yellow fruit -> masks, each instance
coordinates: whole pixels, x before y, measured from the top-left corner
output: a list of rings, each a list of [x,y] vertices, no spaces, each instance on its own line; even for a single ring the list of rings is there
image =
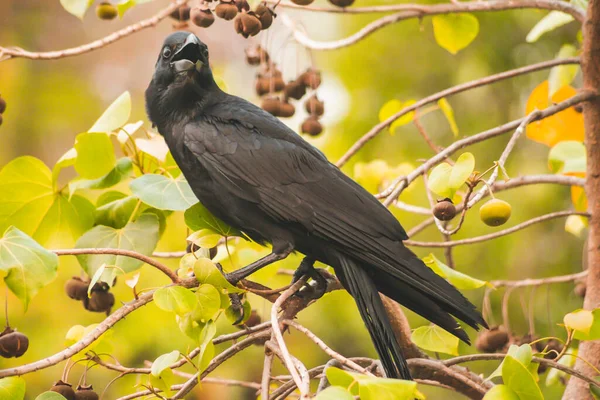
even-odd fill
[[[118,11],[116,7],[110,3],[106,2],[102,2],[97,6],[96,11],[98,18],[105,20],[111,20],[118,16]]]
[[[503,200],[497,199],[491,199],[484,204],[480,209],[480,217],[482,221],[486,224],[490,226],[498,226],[504,224],[510,218],[511,214],[511,205]]]

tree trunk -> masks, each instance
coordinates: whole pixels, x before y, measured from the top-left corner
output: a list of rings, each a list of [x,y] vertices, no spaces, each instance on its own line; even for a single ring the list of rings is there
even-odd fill
[[[584,104],[583,108],[585,127],[585,140],[587,151],[587,160],[586,191],[588,202],[588,211],[592,214],[589,223],[588,250],[587,254],[589,274],[587,280],[587,288],[584,303],[584,308],[590,310],[600,307],[600,98],[596,97]],[[584,91],[600,92],[600,0],[589,0],[586,20],[583,27],[584,40],[583,44],[582,65]],[[562,400],[583,400],[592,399],[589,389],[589,385],[579,379],[571,377]],[[600,340],[581,342],[578,355],[596,367],[600,367]],[[596,376],[596,372],[581,360],[577,360],[576,369],[589,376]]]

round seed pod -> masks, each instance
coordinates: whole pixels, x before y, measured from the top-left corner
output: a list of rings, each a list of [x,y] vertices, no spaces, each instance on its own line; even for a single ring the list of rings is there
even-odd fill
[[[6,101],[1,96],[0,98],[0,113],[4,113],[6,109]]]
[[[251,46],[245,49],[246,58],[247,64],[255,66],[260,65],[261,62],[265,62],[265,63],[269,61],[269,55],[267,51],[263,49],[259,44],[255,46]]]
[[[118,11],[116,7],[112,4],[108,2],[102,2],[96,6],[96,14],[99,19],[106,20],[111,20],[117,17],[118,15]]]
[[[238,7],[230,1],[226,0],[222,0],[215,9],[215,12],[218,17],[229,21],[234,19],[238,13]]]
[[[207,28],[211,26],[214,22],[215,18],[212,12],[205,3],[201,7],[193,7],[190,12],[190,18],[192,22],[198,27]]]
[[[292,0],[292,2],[298,5],[305,6],[310,4],[315,0]]]
[[[330,3],[336,6],[341,7],[347,7],[353,4],[354,2],[354,0],[329,0]]]
[[[587,289],[586,283],[584,282],[580,282],[575,286],[574,291],[577,296],[583,298],[585,297]]]
[[[68,296],[72,299],[77,300],[81,300],[87,296],[87,294],[89,283],[84,281],[80,278],[74,276],[66,282],[65,287],[65,291]]]
[[[287,102],[282,102],[280,103],[279,112],[279,116],[282,117],[290,117],[294,115],[295,111],[295,109],[294,105]]]
[[[94,291],[91,295],[87,302],[84,299],[84,304],[85,308],[89,311],[96,312],[105,312],[109,314],[115,302],[114,294],[106,291]]]
[[[507,331],[502,326],[493,327],[487,331],[483,331],[478,337],[475,343],[476,347],[479,351],[489,353],[493,353],[500,350],[507,344],[509,340],[509,336]]]
[[[75,395],[75,399],[78,400],[99,400],[99,395],[94,391],[92,386],[90,385],[88,386],[78,386]]]
[[[282,74],[278,69],[274,69],[269,75],[268,73],[268,77],[273,80],[274,92],[279,92],[283,90],[285,86],[285,83],[283,79]]]
[[[511,206],[508,202],[498,199],[491,199],[481,206],[480,211],[480,217],[482,221],[486,224],[490,226],[498,226],[503,224],[507,222],[511,215]]]
[[[17,358],[23,355],[27,351],[29,344],[29,340],[27,336],[8,327],[0,334],[0,356],[6,358],[10,358],[14,357]]]
[[[61,380],[58,380],[49,390],[60,394],[68,400],[77,400],[76,397],[75,392],[70,384],[66,383]]]
[[[255,86],[255,90],[257,94],[257,95],[261,96],[270,92],[270,80],[267,78],[263,76],[258,76],[256,80]]]
[[[321,83],[321,75],[319,71],[314,69],[310,68],[299,76],[298,79],[306,86],[312,89],[316,89]]]
[[[178,21],[186,21],[190,19],[190,7],[186,5],[184,5],[173,11],[170,15],[170,17]]]
[[[306,87],[300,81],[295,80],[287,83],[284,88],[284,94],[286,98],[291,98],[299,100],[306,94]]]
[[[272,24],[273,20],[276,15],[273,10],[264,4],[260,4],[256,7],[255,12],[259,19],[260,20],[262,29],[265,30],[269,28]]]
[[[278,97],[267,97],[262,101],[261,106],[261,108],[271,114],[275,116],[279,116],[280,114],[280,105],[281,103]]]
[[[246,11],[250,11],[250,6],[247,0],[234,0],[234,3],[238,9],[239,12]]]
[[[316,95],[313,95],[307,100],[305,104],[305,108],[308,113],[312,115],[319,116],[323,115],[324,111],[324,103],[318,99]]]
[[[250,328],[255,326],[261,323],[262,321],[260,315],[258,315],[257,311],[253,309],[248,319],[246,320],[245,325]]]
[[[456,215],[456,208],[452,202],[448,197],[444,199],[437,202],[433,209],[433,214],[438,220],[443,221],[449,221],[453,219]]]
[[[302,133],[308,134],[312,136],[316,136],[320,134],[321,133],[323,129],[321,124],[315,116],[310,116],[302,123],[301,128]]]
[[[236,32],[240,34],[245,38],[256,35],[260,32],[262,28],[261,23],[259,19],[253,11],[241,13],[236,19],[234,23]]]

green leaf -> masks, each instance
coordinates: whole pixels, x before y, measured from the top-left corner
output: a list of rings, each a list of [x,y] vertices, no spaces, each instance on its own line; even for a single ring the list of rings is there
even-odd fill
[[[77,135],[74,147],[77,152],[77,157],[74,165],[75,169],[79,175],[86,179],[95,179],[103,177],[111,171],[115,165],[116,159],[110,138],[107,133],[97,132],[88,132]]]
[[[554,173],[567,174],[578,174],[586,172],[586,149],[582,142],[575,141],[561,141],[554,146],[550,151],[548,157],[548,162],[550,170]]]
[[[204,229],[209,229],[223,236],[242,236],[242,233],[238,230],[233,228],[214,216],[202,204],[198,202],[186,210],[184,214],[185,223],[191,230],[196,231]]]
[[[551,11],[537,23],[527,35],[526,40],[529,44],[537,41],[544,34],[549,32],[574,20],[574,19],[571,15],[558,11]]]
[[[349,372],[336,367],[326,367],[325,373],[329,382],[333,386],[339,386],[350,390],[350,393],[354,396],[358,396],[358,385],[354,384],[355,380],[354,376],[349,373]]]
[[[587,332],[580,330],[575,330],[574,338],[580,340],[600,340],[600,307],[591,312],[593,321]]]
[[[138,149],[142,152],[151,156],[155,158],[159,161],[163,163],[165,162],[169,150],[166,143],[164,139],[161,135],[154,135],[149,139],[143,138],[139,138],[135,139],[135,143]]]
[[[45,249],[22,231],[14,227],[9,227],[0,240],[0,270],[6,273],[4,280],[8,287],[24,304],[25,311],[31,299],[40,289],[52,281],[57,276],[58,261],[58,257],[53,253]]]
[[[131,108],[131,98],[129,92],[127,91],[119,96],[105,111],[89,130],[88,132],[104,132],[106,133],[114,131],[126,124],[129,119]]]
[[[231,304],[225,309],[225,314],[228,320],[232,323],[237,322],[237,326],[238,325],[244,324],[249,318],[252,312],[251,304],[246,300],[242,305],[242,309],[240,310],[236,307]],[[230,302],[229,296],[222,296],[221,301],[222,304],[228,304],[225,302]]]
[[[479,23],[477,18],[471,14],[463,13],[458,14],[436,15],[432,17],[434,36],[437,43],[452,54],[456,54],[461,50],[468,46],[477,36],[479,31]]]
[[[0,399],[13,400],[23,400],[25,395],[26,387],[26,383],[24,379],[20,377],[7,377],[0,379]]]
[[[77,157],[77,151],[73,148],[72,148],[64,154],[59,159],[55,164],[52,171],[52,182],[55,187],[61,170],[67,167],[74,165],[75,161]]]
[[[68,239],[74,240],[92,226],[94,207],[88,200],[79,196],[73,196],[69,199],[64,195],[53,190],[52,174],[48,167],[42,162],[34,157],[24,156],[13,160],[0,170],[0,232],[13,225],[31,236],[37,241],[43,244],[59,242],[64,245],[72,245]]]
[[[451,188],[457,189],[464,184],[473,172],[475,165],[475,160],[473,154],[466,152],[461,154],[452,168],[448,183]]]
[[[578,331],[584,334],[589,334],[591,328],[594,322],[594,316],[591,311],[587,310],[580,309],[573,312],[569,313],[564,316],[563,321],[566,327],[572,330]]]
[[[318,393],[314,400],[354,400],[354,396],[351,395],[345,388],[338,386],[331,386]]]
[[[442,163],[433,168],[428,179],[428,188],[433,192],[442,197],[453,198],[456,192],[468,179],[474,170],[475,162],[474,156],[470,152],[466,152],[461,154],[453,166],[447,163]]]
[[[126,11],[135,6],[137,1],[133,0],[123,0],[117,4],[116,5],[118,11],[118,15],[122,18]]]
[[[199,361],[198,367],[201,372],[205,370],[210,363],[214,356],[215,350],[212,340],[216,334],[216,324],[212,321],[208,321],[202,330],[199,340],[200,353],[198,357]]]
[[[434,271],[438,275],[446,279],[457,288],[462,290],[475,289],[479,288],[485,285],[491,286],[489,282],[477,279],[451,268],[443,263],[431,253],[422,259],[424,263]]]
[[[577,358],[576,357],[578,352],[577,348],[570,347],[567,351],[558,361],[558,363],[564,366],[570,367],[574,367]],[[545,381],[545,386],[551,386],[560,383],[560,378],[567,376],[566,372],[554,368],[550,368]]]
[[[405,108],[410,106],[414,104],[416,100],[408,100],[403,102],[396,99],[392,99],[384,104],[381,108],[379,112],[379,121],[381,122],[385,121]],[[391,133],[394,134],[396,129],[401,126],[408,124],[413,121],[414,115],[414,110],[405,114],[401,117],[397,119],[391,124],[389,128]]]
[[[487,392],[483,398],[483,400],[519,400],[519,396],[511,389],[508,386],[500,384],[501,385],[496,385],[491,389]]]
[[[187,241],[191,242],[202,248],[206,248],[209,249],[215,247],[218,243],[222,236],[215,232],[210,229],[200,229],[202,230],[192,233],[187,239]]]
[[[103,189],[111,187],[119,183],[131,175],[133,168],[131,159],[127,157],[122,157],[117,161],[115,166],[109,173],[102,177],[95,179],[82,179],[73,181],[69,183],[69,191],[71,194],[80,189]]]
[[[182,315],[192,311],[195,307],[197,303],[197,299],[194,293],[189,289],[178,286],[170,286],[162,288],[156,290],[153,296],[154,301],[159,308],[165,311],[172,312],[178,315]]]
[[[329,382],[334,386],[349,389],[351,395],[359,395],[361,400],[407,400],[420,399],[425,398],[418,392],[416,382],[405,380],[374,377],[347,371],[334,367],[328,367],[325,372]]]
[[[575,64],[566,64],[564,65],[559,65],[552,68],[549,75],[549,97],[551,97],[562,87],[571,84],[578,72],[580,67]],[[558,59],[562,59],[577,56],[577,49],[573,46],[569,44],[565,44],[561,48],[557,56]]]
[[[208,284],[214,286],[220,291],[225,291],[229,293],[240,293],[244,291],[230,284],[212,261],[207,258],[198,258],[195,262],[193,268],[196,278],[200,284]]]
[[[450,104],[446,98],[441,98],[437,103],[440,109],[441,109],[449,124],[454,137],[458,137],[459,131],[454,115],[454,112]]]
[[[113,334],[113,330],[108,330],[84,349],[71,357],[72,360],[84,358],[86,353],[93,350],[96,354],[105,353],[111,353],[113,350],[112,345],[110,340]],[[91,333],[100,325],[98,324],[92,324],[86,327],[79,325],[75,325],[69,329],[65,337],[65,345],[68,347],[78,342]]]
[[[566,218],[565,224],[565,231],[570,233],[579,238],[585,239],[586,235],[585,230],[588,225],[587,219],[579,215],[571,215]]]
[[[170,397],[171,390],[171,386],[174,381],[174,372],[170,369],[166,369],[158,376],[151,374],[148,376],[150,385],[153,388],[160,390],[165,395]]]
[[[504,359],[502,371],[502,377],[505,385],[507,386],[517,394],[520,400],[543,400],[544,398],[539,387],[536,382],[534,377],[528,369],[520,362],[508,354]]]
[[[84,234],[77,242],[75,248],[109,248],[129,250],[133,250],[137,252],[148,256],[152,254],[158,241],[158,220],[155,215],[143,214],[135,221],[128,223],[123,229],[116,229],[106,226],[97,226]],[[91,277],[102,264],[117,266],[122,269],[125,273],[133,271],[142,266],[143,262],[137,259],[129,257],[106,254],[104,255],[80,255],[76,257],[86,273]]]
[[[130,182],[130,187],[133,193],[145,203],[157,209],[164,210],[182,211],[187,209],[198,201],[191,189],[189,185],[182,176],[173,179],[162,175],[152,174],[146,174]]]
[[[94,0],[60,0],[61,4],[65,10],[80,19],[82,19],[88,8],[92,5]]]
[[[180,356],[180,352],[176,350],[159,356],[152,364],[151,369],[151,374],[158,377],[163,371],[178,360]]]
[[[526,367],[530,366],[533,355],[531,345],[525,344],[518,346],[513,344],[509,348],[507,355],[511,356],[522,364]],[[492,379],[496,377],[502,376],[502,371],[504,363],[504,359],[498,367],[487,379]]]
[[[56,392],[51,391],[47,391],[47,392],[42,393],[38,396],[37,396],[35,400],[67,400],[65,397],[60,394]]]
[[[214,286],[207,284],[202,284],[196,292],[197,303],[195,308],[192,313],[192,318],[197,321],[205,324],[208,320],[212,320],[221,307],[221,297],[219,291]]]
[[[458,349],[459,339],[436,325],[430,325],[428,326],[424,326],[417,328],[412,332],[411,339],[417,346],[425,350],[444,353],[454,355],[458,355]]]
[[[95,224],[109,226],[118,229],[123,228],[129,221],[137,205],[140,200],[133,196],[126,196],[119,192],[110,191],[102,195],[108,195],[113,200],[96,208],[95,220]],[[117,199],[117,194],[123,195]],[[106,197],[101,200],[106,200]]]

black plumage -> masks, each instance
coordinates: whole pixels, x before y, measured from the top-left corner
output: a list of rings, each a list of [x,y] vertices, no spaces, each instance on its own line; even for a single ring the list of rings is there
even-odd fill
[[[157,62],[154,76],[146,92],[147,111],[151,120],[165,138],[173,156],[200,202],[215,215],[260,243],[272,243],[273,253],[242,270],[228,275],[231,280],[239,279],[269,263],[283,258],[294,250],[303,253],[311,263],[317,260],[332,266],[344,286],[354,298],[388,376],[409,379],[410,375],[378,293],[382,293],[440,326],[464,341],[470,341],[453,316],[476,328],[487,325],[473,305],[446,281],[434,273],[402,243],[408,236],[394,216],[370,194],[327,160],[324,155],[276,118],[243,99],[227,94],[217,87],[208,64],[207,47],[192,34],[177,32],[166,39]]]

